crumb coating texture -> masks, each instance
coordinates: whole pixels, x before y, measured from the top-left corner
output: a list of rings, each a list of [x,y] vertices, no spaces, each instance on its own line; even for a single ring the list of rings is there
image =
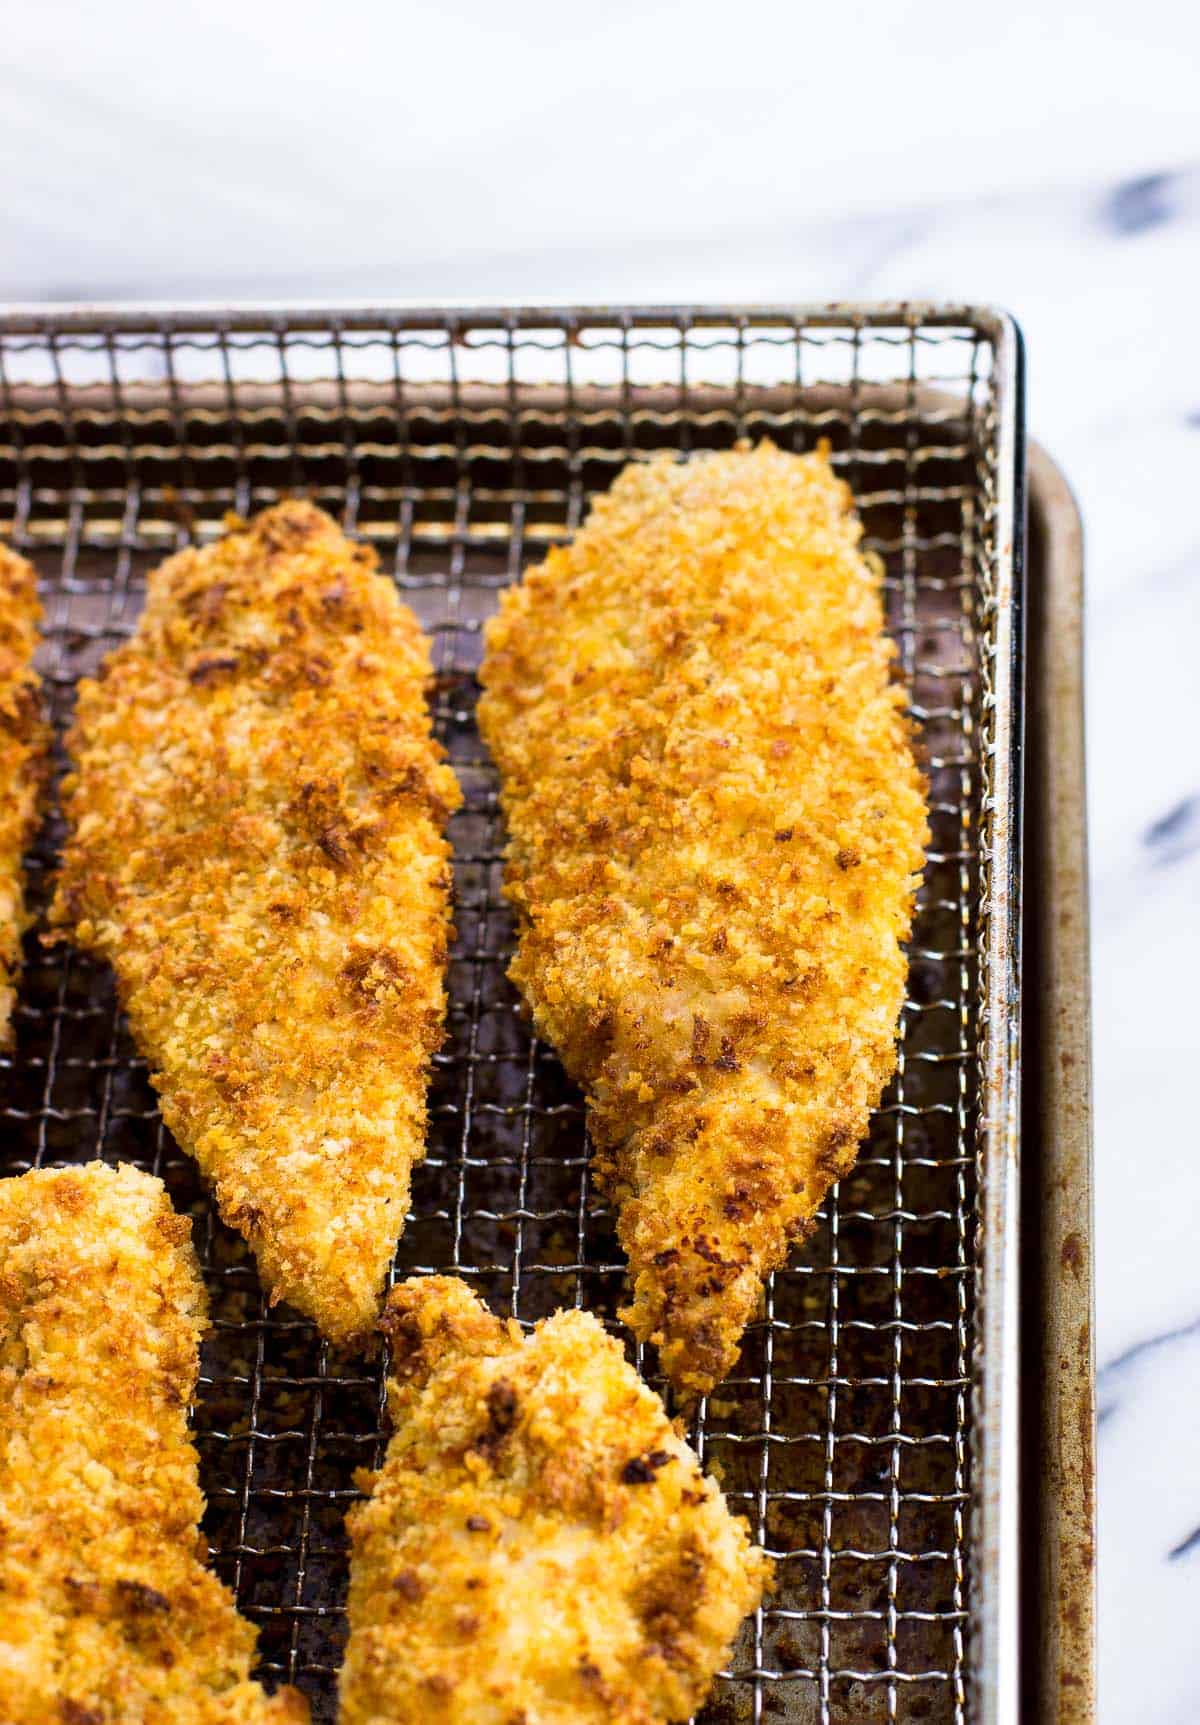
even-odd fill
[[[429,1062],[442,1037],[450,878],[445,825],[460,792],[430,733],[428,641],[367,547],[350,543],[326,514],[304,502],[284,502],[210,547],[176,554],[154,573],[137,634],[109,658],[99,679],[81,682],[64,798],[71,831],[52,914],[82,946],[112,961],[135,1038],[149,1061],[167,1125],[213,1183],[222,1217],[251,1242],[266,1286],[308,1315],[337,1343],[358,1339],[374,1324],[384,1276],[408,1208],[411,1168],[423,1156]]]
[[[584,1311],[559,1311],[526,1339],[514,1323],[502,1324],[455,1278],[412,1279],[392,1292],[382,1321],[394,1348],[390,1403],[395,1432],[368,1501],[351,1510],[350,1636],[341,1683],[341,1725],[649,1725],[684,1719],[701,1704],[742,1620],[759,1602],[771,1568],[614,1340]]]
[[[41,715],[40,680],[31,665],[38,643],[41,612],[37,597],[35,572],[29,562],[0,544],[0,1049],[9,1046],[22,934],[27,926],[23,858],[33,835],[48,754],[48,732]]]
[[[767,1273],[780,1264],[833,1182],[849,1169],[892,1068],[906,976],[905,941],[928,834],[923,784],[884,626],[880,569],[859,550],[861,527],[824,451],[797,457],[765,444],[678,462],[666,457],[627,467],[576,537],[508,591],[487,629],[480,725],[498,764],[509,833],[507,889],[521,923],[513,975],[537,1024],[586,1091],[601,1176],[616,1201],[634,1289],[627,1316],[638,1336],[657,1343],[666,1372],[683,1392],[705,1391],[729,1372]]]
[[[249,1676],[256,1640],[252,1626],[238,1615],[231,1594],[205,1566],[197,1456],[188,1433],[187,1408],[195,1387],[206,1303],[186,1220],[174,1212],[160,1181],[134,1169],[93,1163],[81,1168],[36,1171],[0,1182],[0,1718],[8,1725],[305,1725],[309,1711],[294,1689],[268,1696]]]

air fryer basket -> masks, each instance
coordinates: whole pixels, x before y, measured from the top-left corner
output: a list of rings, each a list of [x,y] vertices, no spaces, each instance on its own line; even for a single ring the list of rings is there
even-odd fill
[[[610,1214],[591,1187],[581,1102],[550,1051],[532,1040],[505,974],[513,927],[503,901],[495,776],[473,725],[481,626],[502,587],[571,531],[625,462],[663,448],[683,454],[765,436],[800,450],[826,439],[885,567],[888,617],[923,740],[934,835],[917,919],[898,1065],[856,1169],[828,1199],[815,1232],[771,1281],[734,1375],[700,1406],[691,1432],[702,1457],[778,1564],[779,1588],[747,1623],[703,1720],[937,1721],[1005,1717],[1015,1622],[1015,1208],[1019,843],[1019,339],[1005,318],[968,308],[897,307],[766,309],[12,311],[0,324],[0,531],[37,564],[47,613],[42,673],[60,737],[76,685],[136,623],[147,570],[167,552],[287,493],[307,493],[373,546],[434,638],[437,727],[466,793],[453,827],[457,900],[448,1036],[433,1079],[429,1141],[394,1273],[448,1269],[526,1325],[562,1305],[584,1304],[615,1325],[624,1269]],[[105,971],[64,947],[45,948],[30,934],[12,1056],[0,1061],[5,1173],[97,1156],[153,1169],[194,1221],[214,1312],[195,1413],[214,1563],[259,1629],[263,1678],[296,1682],[330,1719],[344,1626],[346,1506],[385,1442],[383,1359],[339,1356],[287,1307],[266,1304],[247,1250],[216,1218],[193,1166],[167,1136]],[[62,829],[51,812],[30,864],[34,905],[44,907]]]

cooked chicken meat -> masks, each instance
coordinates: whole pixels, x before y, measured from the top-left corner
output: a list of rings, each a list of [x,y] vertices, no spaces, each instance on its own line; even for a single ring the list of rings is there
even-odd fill
[[[39,637],[40,608],[37,600],[35,572],[29,562],[0,544],[0,1049],[9,1045],[22,933],[27,923],[22,862],[34,829],[47,755],[48,734],[41,718],[38,678],[31,665]]]
[[[268,1696],[249,1676],[257,1638],[226,1589],[204,1564],[197,1454],[188,1434],[186,1411],[196,1383],[206,1302],[185,1219],[175,1214],[160,1181],[134,1169],[93,1163],[81,1168],[36,1171],[0,1181],[0,1717],[6,1725],[306,1725],[308,1708],[294,1689]]]
[[[80,691],[65,806],[71,829],[52,915],[83,947],[112,961],[134,1036],[150,1064],[166,1124],[212,1182],[223,1218],[252,1244],[266,1286],[309,1316],[337,1343],[361,1338],[374,1325],[384,1277],[408,1208],[412,1165],[423,1156],[429,1062],[442,1037],[449,895],[447,819],[460,793],[430,734],[428,642],[367,547],[349,542],[329,517],[305,502],[284,502],[205,550],[184,550],[155,571],[138,631]]]
[[[904,948],[927,836],[924,790],[883,618],[881,569],[860,550],[861,527],[824,451],[797,457],[766,444],[679,462],[665,456],[626,468],[577,536],[507,592],[487,631],[479,721],[498,765],[509,832],[508,891],[521,923],[512,974],[544,1035],[586,1091],[600,1175],[617,1203],[634,1292],[627,1316],[637,1335],[657,1343],[665,1370],[682,1392],[704,1392],[729,1373],[766,1276],[802,1234],[831,1184],[850,1168],[892,1067],[906,975]]]
[[[458,1279],[432,1277],[408,1281],[391,1294],[383,1322],[394,1351],[389,1405],[396,1430],[367,1502],[351,1511],[350,1635],[341,1682],[341,1725],[649,1725],[683,1719],[701,1704],[743,1618],[760,1600],[770,1567],[611,1336],[585,1311],[559,1311],[527,1338],[489,1313]]]

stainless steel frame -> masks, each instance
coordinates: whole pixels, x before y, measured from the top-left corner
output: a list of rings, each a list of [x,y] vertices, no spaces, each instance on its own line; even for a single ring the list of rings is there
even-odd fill
[[[501,903],[494,784],[471,723],[480,625],[501,585],[568,531],[624,461],[656,447],[687,452],[765,433],[802,448],[827,437],[887,571],[888,612],[928,753],[935,836],[919,918],[898,1069],[858,1168],[824,1206],[818,1231],[773,1280],[735,1377],[698,1410],[693,1437],[780,1563],[780,1591],[749,1624],[706,1719],[976,1719],[995,1725],[1020,1718],[1018,1316],[1024,506],[1020,337],[1008,317],[985,309],[915,305],[643,308],[334,307],[12,308],[0,314],[0,531],[35,559],[46,586],[47,689],[61,729],[76,681],[134,624],[146,568],[164,552],[290,489],[307,489],[377,548],[436,639],[439,727],[467,791],[455,834],[460,929],[452,975],[451,1036],[434,1085],[430,1146],[396,1271],[453,1268],[526,1323],[560,1303],[585,1302],[612,1319],[622,1270],[606,1208],[589,1192],[579,1099],[521,1025],[502,973],[510,932]],[[326,1718],[338,1656],[345,1561],[340,1525],[356,1464],[372,1462],[382,1441],[382,1364],[335,1357],[294,1314],[266,1307],[241,1245],[218,1225],[189,1165],[167,1138],[105,977],[80,958],[30,942],[14,1057],[0,1063],[6,1170],[98,1154],[156,1168],[195,1218],[216,1318],[196,1408],[215,1562],[262,1627],[264,1674],[300,1682]],[[59,836],[52,818],[30,865],[39,904]]]

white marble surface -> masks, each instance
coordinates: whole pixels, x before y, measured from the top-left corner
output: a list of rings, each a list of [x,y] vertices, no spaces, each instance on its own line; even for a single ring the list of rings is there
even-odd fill
[[[981,9],[941,0],[924,5],[610,4],[577,21],[562,4],[408,6],[183,0],[168,8],[62,0],[12,13],[2,38],[0,293],[9,298],[426,296],[687,299],[923,296],[998,301],[1017,313],[1029,341],[1031,429],[1061,462],[1081,498],[1088,534],[1087,652],[1096,1009],[1097,1218],[1100,1385],[1102,1720],[1200,1718],[1200,1668],[1193,1653],[1200,1594],[1200,1295],[1198,1114],[1200,929],[1200,346],[1195,309],[1200,278],[1200,13],[1163,0]]]

